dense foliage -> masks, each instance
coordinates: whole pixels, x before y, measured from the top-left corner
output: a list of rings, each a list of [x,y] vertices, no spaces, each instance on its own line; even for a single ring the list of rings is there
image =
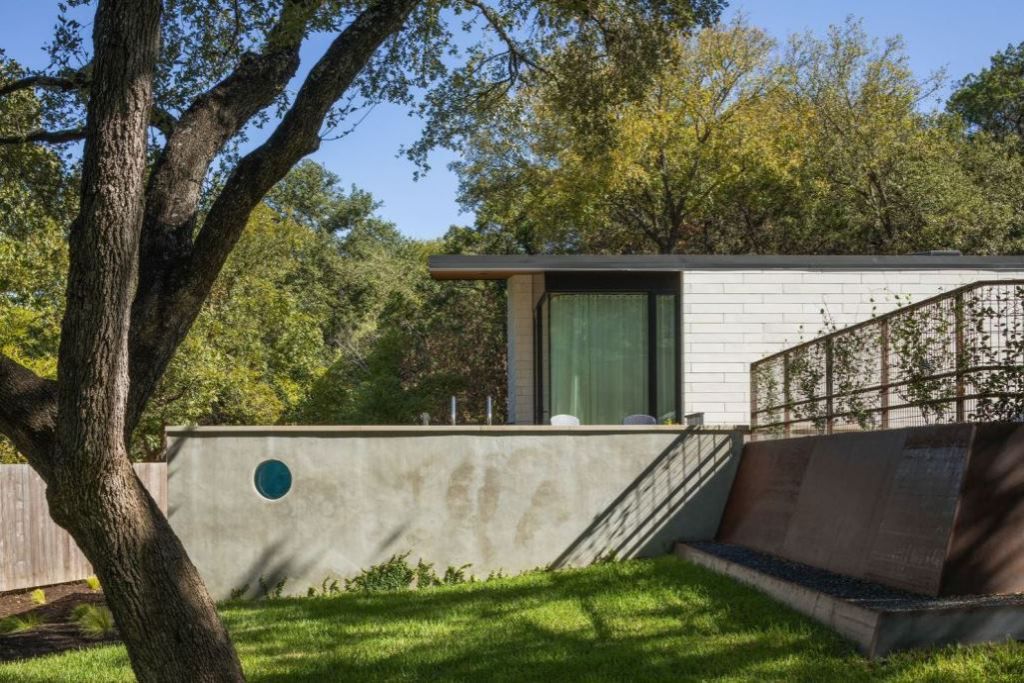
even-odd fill
[[[507,73],[502,87],[474,100],[466,95],[496,73],[445,82],[424,100],[421,111],[429,122],[423,142],[408,151],[419,160],[433,144],[463,149],[461,201],[478,214],[475,227],[453,227],[443,239],[427,243],[409,239],[379,217],[376,200],[313,162],[300,163],[249,217],[247,228],[144,413],[132,447],[135,458],[161,458],[164,425],[253,423],[412,424],[427,412],[433,422],[446,421],[449,395],[460,397],[460,421],[481,421],[487,395],[496,398],[495,420],[504,414],[504,292],[498,284],[431,281],[425,267],[430,253],[604,252],[817,253],[894,253],[951,247],[974,253],[1017,252],[1024,246],[1024,161],[1019,153],[1022,47],[1011,47],[993,57],[992,67],[962,80],[943,114],[922,112],[938,81],[914,79],[899,40],[874,41],[853,21],[822,36],[794,36],[782,47],[759,29],[739,22],[677,35],[656,63],[638,62],[606,32],[534,45],[510,43],[534,68],[527,73]],[[44,146],[0,146],[0,351],[45,377],[54,377],[67,271],[66,229],[75,208],[76,167]],[[59,109],[24,90],[0,100],[0,134],[36,127],[43,121],[71,123],[73,102]],[[207,84],[213,75],[185,70],[175,75],[181,90],[162,93],[170,103]],[[716,17],[721,3],[695,3],[698,23]],[[510,2],[503,21],[523,21],[522,6]],[[11,82],[24,74],[8,60],[0,79]],[[215,46],[184,44],[181,48],[212,56]],[[0,441],[0,458],[17,459],[15,451]],[[70,24],[63,48],[65,56],[77,27]],[[455,111],[452,100],[474,103]]]
[[[950,107],[966,116],[922,112],[939,81],[914,79],[899,39],[873,40],[852,20],[822,38],[800,34],[781,47],[760,30],[739,22],[711,27],[679,39],[639,92],[619,90],[614,65],[578,76],[580,65],[592,59],[585,49],[573,44],[545,58],[550,77],[520,90],[496,116],[485,120],[468,142],[465,160],[455,166],[462,177],[462,202],[478,214],[478,230],[512,237],[511,248],[525,251],[705,253],[904,253],[934,249],[957,249],[970,253],[1019,252],[1024,234],[1024,165],[1015,148],[1016,132],[971,119],[964,107]],[[993,78],[990,71],[968,80],[952,101],[957,104]],[[1011,119],[1015,110],[1008,107],[999,120]],[[998,101],[1010,102],[1006,84]]]
[[[337,177],[311,161],[299,165],[252,215],[244,235],[231,255],[195,325],[177,353],[140,422],[133,444],[135,458],[161,458],[164,426],[178,424],[413,424],[426,411],[434,422],[446,420],[449,395],[460,398],[460,421],[482,421],[486,395],[496,398],[496,419],[503,419],[504,365],[504,293],[500,285],[484,283],[436,283],[427,274],[426,259],[429,254],[467,249],[465,231],[453,231],[451,238],[425,243],[403,238],[392,225],[375,216],[377,205],[369,194],[355,188],[344,192]],[[61,228],[45,206],[33,206],[34,226],[16,233],[11,226],[0,232],[0,284],[7,295],[0,300],[0,349],[44,375],[54,376],[65,285],[66,245]],[[17,459],[10,446],[0,445],[0,458]]]

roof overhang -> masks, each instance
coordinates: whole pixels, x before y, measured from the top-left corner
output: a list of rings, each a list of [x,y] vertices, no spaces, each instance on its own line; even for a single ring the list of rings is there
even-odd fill
[[[954,254],[925,254],[917,255],[677,255],[440,255],[430,256],[428,265],[432,277],[439,280],[456,279],[474,280],[491,279],[506,279],[514,275],[553,272],[663,272],[697,270],[902,270],[978,269],[983,270],[1024,270],[1024,256],[965,256]]]

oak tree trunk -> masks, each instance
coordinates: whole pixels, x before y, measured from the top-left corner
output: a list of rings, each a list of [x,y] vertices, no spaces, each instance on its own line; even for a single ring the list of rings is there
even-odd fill
[[[84,138],[80,211],[69,232],[70,265],[56,381],[41,378],[0,352],[0,432],[8,436],[46,483],[51,516],[73,536],[101,580],[136,675],[142,681],[244,681],[235,650],[200,577],[166,519],[134,473],[126,445],[149,397],[195,318],[253,209],[296,162],[319,147],[321,126],[334,103],[348,90],[382,42],[399,31],[420,0],[372,0],[338,36],[310,71],[281,122],[267,140],[239,161],[194,237],[201,181],[224,143],[277,98],[296,71],[304,29],[322,3],[318,0],[284,0],[261,54],[248,54],[233,73],[196,100],[177,122],[164,121],[167,144],[151,168],[147,168],[146,133],[153,120],[153,75],[160,48],[160,0],[99,0],[93,29],[94,53],[89,85],[86,128],[71,139]]]
[[[201,579],[169,525],[134,473],[125,442],[126,409],[129,390],[129,321],[136,288],[146,166],[146,136],[151,106],[153,74],[159,50],[160,8],[159,0],[110,0],[99,4],[94,25],[94,84],[89,101],[83,162],[80,212],[69,233],[70,262],[66,311],[62,326],[58,366],[56,441],[46,484],[52,518],[69,531],[97,571],[138,678],[144,681],[243,681],[237,656]]]

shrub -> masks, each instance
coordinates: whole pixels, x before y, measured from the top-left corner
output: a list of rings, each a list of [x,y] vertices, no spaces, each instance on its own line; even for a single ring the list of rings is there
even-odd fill
[[[452,566],[448,566],[441,581],[445,585],[455,585],[465,583],[467,579],[465,570],[472,566],[471,564],[466,564],[458,567]],[[468,580],[473,581],[472,576]]]
[[[415,571],[416,586],[421,589],[441,585],[441,580],[433,569],[433,563],[426,563],[421,558],[418,562]]]
[[[314,586],[310,586],[307,591],[307,597],[313,598],[318,597],[325,597],[337,594],[341,592],[338,579],[333,579],[330,577],[325,577],[319,590]]]
[[[410,552],[399,555],[394,555],[386,561],[362,570],[358,576],[345,580],[345,590],[350,591],[373,592],[393,591],[408,589],[416,578],[418,573],[407,563],[407,558]]]
[[[80,604],[73,609],[72,618],[84,635],[95,638],[100,638],[112,632],[115,628],[115,623],[111,612],[107,607],[94,605]]]
[[[249,588],[249,583],[241,587],[232,589],[230,592],[229,597],[230,600],[238,600],[244,597],[247,592]]]
[[[281,579],[271,586],[265,580],[261,575],[258,580],[261,596],[265,599],[269,600],[282,598],[284,587],[288,579],[287,577],[282,577]]]
[[[33,603],[37,605],[44,605],[47,601],[46,597],[45,592],[42,588],[37,588],[31,592],[30,596]]]
[[[42,624],[42,619],[38,614],[28,613],[23,615],[13,616],[0,620],[0,635],[19,633],[27,632],[33,630]]]
[[[88,586],[91,590],[95,592],[100,590],[101,586],[100,580],[94,575],[86,578],[85,580]]]

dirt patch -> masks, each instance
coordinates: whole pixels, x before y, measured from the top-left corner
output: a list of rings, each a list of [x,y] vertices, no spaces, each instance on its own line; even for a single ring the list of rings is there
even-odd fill
[[[63,651],[119,642],[116,632],[98,638],[84,635],[77,624],[72,620],[72,613],[77,606],[83,604],[105,606],[105,600],[101,592],[92,591],[84,581],[43,587],[48,603],[38,606],[31,600],[31,590],[0,594],[0,618],[17,617],[39,621],[38,625],[26,631],[0,635],[0,662],[34,657]]]

